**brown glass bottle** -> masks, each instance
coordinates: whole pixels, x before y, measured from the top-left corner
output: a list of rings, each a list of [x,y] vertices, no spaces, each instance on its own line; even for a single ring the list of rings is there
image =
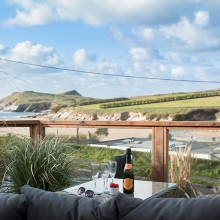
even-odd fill
[[[128,194],[132,194],[134,191],[134,175],[132,163],[131,154],[131,150],[129,147],[126,152],[126,160],[123,176],[123,192]]]

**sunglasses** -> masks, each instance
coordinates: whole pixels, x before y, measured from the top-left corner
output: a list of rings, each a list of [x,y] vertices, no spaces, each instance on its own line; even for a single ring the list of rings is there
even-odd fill
[[[94,196],[94,192],[91,190],[86,190],[85,187],[80,187],[77,192],[78,196],[79,195],[85,194],[86,197],[92,198]]]

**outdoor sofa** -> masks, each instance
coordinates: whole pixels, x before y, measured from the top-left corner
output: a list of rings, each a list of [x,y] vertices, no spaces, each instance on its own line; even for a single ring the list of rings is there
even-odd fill
[[[112,198],[106,202],[101,203],[92,198],[82,197],[65,193],[48,192],[28,186],[23,186],[21,189],[21,194],[14,194],[0,193],[0,220],[94,220],[98,219],[109,220],[119,219],[126,220],[201,220],[220,220],[220,196],[199,198],[192,198],[188,199],[182,198],[154,198],[143,200],[130,197],[120,192],[116,197]]]

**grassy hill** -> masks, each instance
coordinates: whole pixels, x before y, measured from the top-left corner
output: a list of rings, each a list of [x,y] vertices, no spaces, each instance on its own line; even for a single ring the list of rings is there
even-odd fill
[[[0,101],[2,103],[15,102],[18,104],[38,103],[47,102],[55,103],[60,104],[70,104],[75,103],[76,100],[82,100],[93,99],[91,98],[87,98],[80,95],[79,93],[72,91],[66,93],[56,94],[46,93],[42,93],[31,91],[27,91],[23,92],[15,92],[1,100]]]
[[[82,112],[86,114],[91,114],[95,113],[99,114],[105,114],[125,112],[140,112],[145,115],[145,114],[153,117],[156,115],[159,117],[165,117],[169,116],[172,117],[187,114],[194,111],[198,109],[213,109],[220,110],[220,90],[214,90],[198,92],[188,93],[181,93],[165,94],[150,96],[146,96],[126,98],[102,99],[97,99],[88,97],[84,97],[74,90],[58,94],[42,93],[30,91],[20,92],[16,92],[6,97],[0,101],[0,106],[21,105],[31,105],[35,104],[49,103],[49,109],[54,113],[67,108],[72,112]],[[217,114],[218,111],[213,111],[212,114]],[[207,110],[207,114],[211,114],[211,112]]]
[[[34,104],[36,106],[37,104],[48,103],[51,109],[56,109],[58,110],[63,107],[73,107],[75,106],[82,101],[84,101],[95,100],[92,98],[84,97],[80,95],[77,91],[73,90],[68,92],[59,94],[43,93],[36,92],[32,91],[18,92],[13,93],[10,95],[0,100],[0,106],[7,106],[7,108],[10,108],[10,106],[23,106],[21,105],[29,106]]]

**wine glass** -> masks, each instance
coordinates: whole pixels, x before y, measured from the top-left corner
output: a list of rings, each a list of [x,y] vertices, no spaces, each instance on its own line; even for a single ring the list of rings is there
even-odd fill
[[[100,171],[100,163],[96,162],[92,162],[91,165],[91,174],[94,184],[94,194],[96,191],[96,180],[98,179]]]
[[[117,167],[117,162],[115,161],[109,161],[109,173],[112,179],[112,183],[113,181],[116,173]]]
[[[101,164],[101,176],[103,180],[103,194],[101,194],[105,197],[107,193],[108,189],[108,184],[109,168],[109,164],[108,162],[104,162],[102,163]]]

